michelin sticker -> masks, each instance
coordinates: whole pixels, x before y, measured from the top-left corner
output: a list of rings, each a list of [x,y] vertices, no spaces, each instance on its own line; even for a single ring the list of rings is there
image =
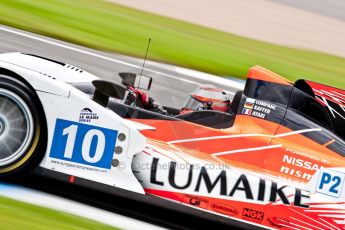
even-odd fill
[[[344,182],[345,178],[345,174],[340,172],[334,171],[329,169],[326,169],[322,170],[319,176],[317,184],[316,191],[317,192],[330,196],[337,198],[339,198],[340,197]]]
[[[247,98],[242,111],[242,114],[246,114],[247,115],[264,119],[268,113],[269,115],[273,109],[274,112],[276,109],[276,105],[262,101],[251,98]]]

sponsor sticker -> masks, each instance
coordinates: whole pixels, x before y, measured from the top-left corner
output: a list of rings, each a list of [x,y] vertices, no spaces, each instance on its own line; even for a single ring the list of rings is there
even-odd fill
[[[312,176],[315,172],[322,168],[323,166],[317,162],[314,162],[314,160],[304,159],[304,157],[301,158],[297,156],[292,156],[284,153],[282,161],[283,164],[280,169],[280,172],[285,174],[299,178],[306,180],[310,180]]]
[[[207,208],[209,202],[207,201],[209,200],[196,196],[188,195],[184,195],[184,202],[197,207],[203,208]]]
[[[239,211],[233,207],[231,206],[226,205],[217,203],[215,203],[211,205],[211,208],[215,211],[222,214],[230,216],[234,216],[238,215]]]
[[[272,110],[276,111],[276,105],[263,101],[258,100],[251,98],[247,98],[242,111],[242,114],[250,115],[251,116],[260,118],[264,119],[266,116],[266,115],[270,114]]]
[[[264,212],[259,211],[247,208],[244,208],[242,213],[242,217],[245,219],[255,222],[260,223],[264,220],[264,214],[265,216]]]
[[[107,169],[111,169],[111,163],[114,153],[115,144],[118,131],[91,125],[61,119],[57,119],[54,132],[53,139],[49,156],[53,158],[70,162]]]
[[[189,189],[204,196],[221,197],[231,197],[236,198],[240,197],[245,200],[265,202],[281,202],[286,205],[292,205],[305,208],[309,207],[306,202],[310,199],[309,192],[283,184],[279,184],[276,182],[267,180],[242,173],[240,174],[225,170],[208,170],[205,166],[198,169],[192,165],[188,168],[188,176],[185,177],[185,183],[176,183],[176,170],[177,166],[176,162],[171,162],[168,174],[161,173],[163,169],[166,172],[159,164],[160,158],[153,157],[150,170],[150,184],[156,186],[162,186],[164,189],[171,188],[184,191]],[[184,197],[184,202],[198,206],[206,205],[209,201],[203,198],[188,195]],[[167,175],[163,177],[157,175],[163,175],[163,174]]]
[[[244,107],[248,109],[253,109],[255,103],[255,99],[249,98],[247,98],[245,103]]]
[[[328,169],[323,169],[320,173],[318,179],[316,190],[317,192],[330,196],[337,198],[339,198],[340,197],[344,182],[345,178],[345,174],[340,172],[335,171]]]
[[[286,152],[289,153],[295,154],[300,156],[303,157],[304,157],[308,158],[312,160],[319,161],[321,163],[329,164],[330,163],[329,160],[322,158],[319,157],[319,156],[312,154],[304,152],[299,150],[288,148],[286,148]]]
[[[243,108],[242,114],[251,115],[252,114],[252,110],[251,109]]]
[[[79,118],[79,122],[83,122],[87,123],[92,121],[93,120],[98,120],[99,118],[98,114],[93,112],[92,111],[90,108],[83,108],[80,112]]]
[[[290,221],[286,219],[278,217],[270,217],[266,219],[268,220],[267,221],[273,226],[279,228],[283,228],[287,226],[290,226]]]

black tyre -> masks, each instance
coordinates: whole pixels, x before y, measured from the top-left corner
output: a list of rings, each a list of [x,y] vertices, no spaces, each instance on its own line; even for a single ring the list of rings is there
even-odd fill
[[[40,102],[34,90],[23,82],[13,77],[0,74],[0,178],[2,178],[24,172],[38,165],[42,158],[46,150],[46,140],[47,132],[46,123],[43,110]]]

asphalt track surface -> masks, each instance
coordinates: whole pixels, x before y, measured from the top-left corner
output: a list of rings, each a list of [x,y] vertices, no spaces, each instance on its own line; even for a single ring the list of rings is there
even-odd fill
[[[85,187],[86,184],[73,185],[60,181],[34,175],[27,175],[10,181],[17,184],[77,201],[113,212],[172,229],[194,229],[202,227],[202,229],[229,229],[229,224],[232,225],[231,229],[243,228],[249,226],[240,222],[227,219],[195,209],[189,208],[185,208],[181,209],[181,205],[177,203],[172,203],[165,200],[126,192],[119,190],[114,191],[114,188],[107,188],[109,191],[102,193],[94,189]],[[142,65],[142,60],[115,54],[111,54],[89,49],[41,36],[7,27],[0,26],[0,52],[20,52],[36,54],[68,63],[82,68],[96,75],[105,79],[112,79],[119,82],[117,75],[120,72],[130,71],[139,72]],[[181,106],[190,92],[200,83],[206,84],[210,83],[204,75],[204,80],[197,80],[189,75],[182,74],[175,67],[171,66],[148,62],[144,72],[154,78],[154,80],[150,95],[156,98],[163,104],[172,106],[177,108]],[[234,88],[227,87],[228,90],[233,91],[238,89],[244,83],[238,83]],[[258,229],[258,227],[253,227],[253,229]]]
[[[9,52],[19,52],[35,54],[67,63],[81,68],[104,79],[111,79],[119,82],[118,72],[140,72],[143,63],[143,59],[137,59],[126,56],[115,54],[111,54],[79,46],[42,36],[37,35],[8,27],[0,26],[0,53]],[[153,77],[153,83],[150,91],[150,95],[163,105],[168,105],[172,107],[179,108],[182,106],[189,94],[199,84],[213,84],[222,87],[224,86],[210,81],[191,78],[190,76],[179,73],[174,66],[165,65],[147,61],[143,73]],[[234,91],[239,87],[227,87],[228,91]],[[143,50],[143,57],[146,51]],[[211,80],[213,76],[209,76]],[[150,54],[148,51],[148,58]]]

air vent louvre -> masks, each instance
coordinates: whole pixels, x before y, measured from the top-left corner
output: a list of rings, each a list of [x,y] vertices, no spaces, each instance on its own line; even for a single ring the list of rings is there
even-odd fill
[[[67,68],[75,71],[81,73],[84,71],[74,66],[67,64],[64,66]]]

